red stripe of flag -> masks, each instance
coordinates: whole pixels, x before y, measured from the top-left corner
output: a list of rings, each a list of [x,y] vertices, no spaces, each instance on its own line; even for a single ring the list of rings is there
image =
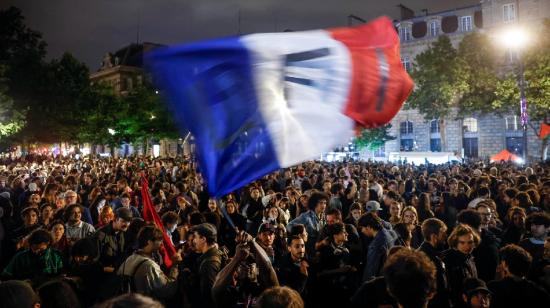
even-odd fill
[[[172,242],[168,236],[160,218],[154,207],[149,193],[148,182],[144,176],[141,177],[142,182],[141,193],[143,205],[143,210],[142,215],[144,220],[148,222],[152,222],[162,231],[163,235],[163,245],[160,250],[161,255],[162,253],[164,263],[168,269],[172,266],[172,256],[176,254],[176,250]]]
[[[540,139],[544,139],[549,133],[550,135],[550,124],[542,123],[541,128],[540,126],[540,131],[539,136],[540,134]]]
[[[398,112],[413,89],[414,83],[402,65],[399,50],[399,38],[391,20],[386,17],[381,17],[369,23],[351,28],[336,28],[328,30],[331,36],[345,45],[350,53],[352,65],[352,79],[350,91],[344,113],[362,127],[371,128],[380,126],[389,122]]]

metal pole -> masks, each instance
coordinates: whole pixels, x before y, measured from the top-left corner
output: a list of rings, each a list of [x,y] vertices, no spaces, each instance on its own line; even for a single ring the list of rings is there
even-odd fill
[[[528,119],[527,108],[527,102],[525,92],[525,84],[524,67],[523,62],[518,52],[519,70],[519,78],[520,100],[520,107],[521,121],[523,132],[523,160],[526,165],[528,162],[528,157],[527,126]]]
[[[351,27],[353,23],[353,20],[360,21],[358,22],[366,23],[366,20],[360,17],[353,14],[349,14],[351,15],[348,15],[348,26]]]

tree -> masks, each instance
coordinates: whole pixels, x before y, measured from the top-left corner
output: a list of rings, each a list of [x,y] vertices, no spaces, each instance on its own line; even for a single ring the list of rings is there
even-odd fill
[[[46,54],[46,43],[43,41],[40,33],[28,28],[24,23],[24,18],[18,8],[11,7],[5,10],[0,10],[0,64],[6,67],[5,77],[7,78],[8,95],[14,99],[14,107],[22,110],[27,108],[30,100],[37,97],[36,90],[42,76],[39,72],[42,70],[43,60]]]
[[[439,120],[442,148],[445,152],[447,144],[445,136],[445,118],[449,117],[453,109],[458,106],[458,102],[461,95],[467,88],[464,69],[463,60],[458,56],[458,52],[452,45],[450,39],[446,36],[442,34],[428,49],[416,56],[415,60],[415,64],[411,75],[415,82],[416,86],[406,105],[407,108],[414,108],[419,110],[427,120],[434,119]]]
[[[10,137],[11,136],[19,131],[25,123],[25,113],[15,109],[14,106],[13,99],[7,95],[7,87],[6,83],[7,79],[3,77],[5,72],[5,67],[0,66],[0,140],[4,141],[6,137]]]
[[[385,142],[397,139],[388,133],[392,126],[391,124],[387,124],[378,128],[370,129],[363,129],[360,134],[355,140],[356,147],[359,149],[367,149],[373,151],[375,151],[385,144]]]
[[[20,134],[22,140],[46,142],[50,143],[67,141],[72,142],[78,141],[79,130],[83,127],[81,119],[84,113],[91,111],[92,106],[86,107],[82,94],[86,92],[90,85],[88,77],[89,73],[87,66],[67,52],[59,59],[55,59],[43,65],[43,69],[36,74],[42,74],[42,80],[35,91],[39,96],[29,101],[29,111],[27,115],[27,124]]]
[[[483,113],[495,111],[495,107],[490,103],[496,100],[497,96],[496,91],[499,81],[497,74],[497,59],[494,55],[494,47],[489,37],[484,34],[475,32],[465,36],[460,43],[458,49],[458,56],[463,67],[464,88],[458,99],[459,115],[470,114],[474,112],[479,112]]]

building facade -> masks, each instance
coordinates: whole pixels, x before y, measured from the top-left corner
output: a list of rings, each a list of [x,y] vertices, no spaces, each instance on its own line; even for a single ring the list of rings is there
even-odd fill
[[[524,150],[523,133],[520,117],[513,114],[501,116],[493,114],[471,114],[459,119],[456,115],[445,119],[445,127],[440,127],[438,119],[426,119],[416,110],[402,109],[391,122],[392,126],[390,133],[397,138],[388,142],[378,151],[366,153],[365,157],[383,160],[388,158],[390,152],[409,151],[419,151],[424,152],[437,151],[454,152],[457,156],[469,158],[486,158],[506,149],[521,156]],[[475,31],[496,35],[505,27],[521,25],[522,28],[528,28],[529,33],[535,33],[544,19],[550,17],[550,1],[534,0],[483,0],[480,4],[433,13],[426,13],[422,16],[414,16],[414,12],[405,8],[404,18],[396,22],[396,28],[400,36],[402,63],[408,71],[412,70],[415,57],[424,51],[441,35],[447,35],[456,49],[464,36]],[[530,158],[540,159],[542,152],[542,142],[537,136],[536,131],[540,127],[540,123],[532,123],[535,129],[528,126],[527,133],[528,154]],[[504,69],[511,69],[517,64],[514,53],[503,48],[498,59]],[[446,147],[442,145],[441,137],[446,139]],[[509,102],[516,105],[519,111],[520,106],[519,102]]]
[[[143,68],[143,63],[144,55],[148,52],[163,45],[145,42],[140,44],[131,44],[113,53],[109,52],[105,54],[101,66],[97,71],[90,74],[90,83],[104,83],[112,86],[116,95],[126,95],[135,87],[141,85],[147,76]],[[187,154],[193,151],[194,146],[192,136],[187,135],[177,140],[166,139],[152,140],[145,154],[142,145],[124,144],[113,153],[118,156],[123,156],[135,154],[143,154],[166,157],[174,157],[178,155]],[[109,152],[111,149],[107,149],[103,152]]]

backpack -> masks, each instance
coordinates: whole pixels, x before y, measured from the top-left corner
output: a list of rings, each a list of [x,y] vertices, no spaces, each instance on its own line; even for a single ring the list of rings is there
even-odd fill
[[[136,267],[134,269],[131,275],[126,275],[125,272],[125,268],[126,262],[123,264],[122,275],[119,275],[119,287],[118,294],[122,295],[123,294],[133,293],[136,292],[135,280],[135,276],[137,272],[141,265],[147,261],[146,257],[145,259],[138,263]]]

